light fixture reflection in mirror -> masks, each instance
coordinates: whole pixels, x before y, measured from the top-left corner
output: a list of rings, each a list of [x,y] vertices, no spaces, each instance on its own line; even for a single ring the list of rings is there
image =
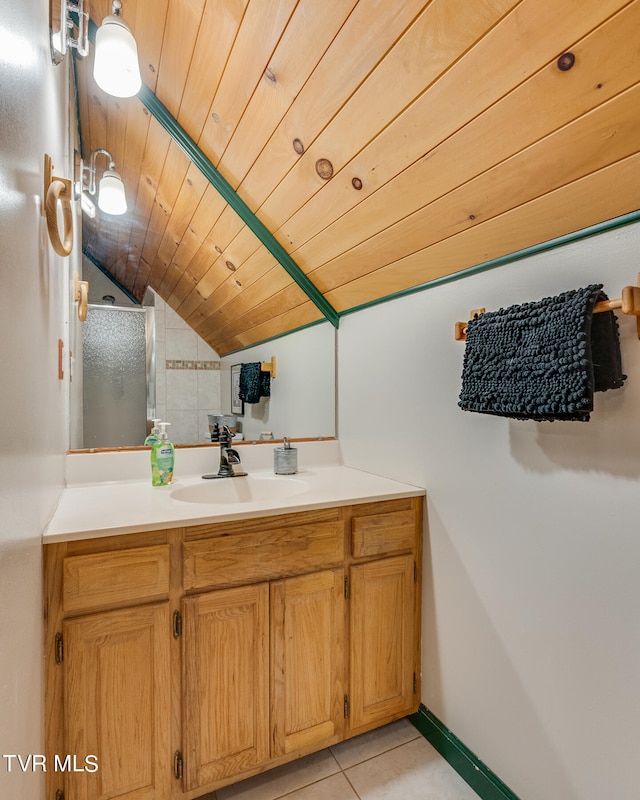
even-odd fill
[[[112,215],[121,215],[127,212],[127,205],[124,185],[120,176],[116,171],[112,156],[107,150],[99,149],[92,152],[88,166],[82,166],[82,208],[90,216],[94,216],[90,209],[90,199],[85,196],[84,191],[94,196],[96,192],[96,156],[101,155],[107,156],[109,163],[108,169],[104,173],[99,183],[98,190],[98,206],[104,213]]]
[[[99,184],[98,197],[98,206],[104,212],[113,215],[121,215],[127,212],[127,206],[125,193],[123,183],[118,173],[112,170],[108,170],[104,174]]]

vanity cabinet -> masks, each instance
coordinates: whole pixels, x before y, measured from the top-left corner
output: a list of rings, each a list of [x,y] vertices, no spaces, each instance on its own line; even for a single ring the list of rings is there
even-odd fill
[[[88,754],[97,756],[97,772],[47,772],[47,800],[62,790],[66,800],[96,800],[103,797],[126,800],[191,800],[215,789],[411,713],[419,704],[420,574],[422,497],[385,501],[45,546],[45,572],[47,657],[46,732],[49,757],[69,753],[80,763]]]
[[[47,546],[45,550],[46,691],[47,795],[54,799],[61,790],[66,798],[119,798],[123,800],[165,800],[172,795],[172,776],[166,765],[172,762],[171,735],[172,658],[170,552],[169,533],[152,536],[146,534]]]
[[[184,746],[185,789],[194,789],[264,764],[270,757],[269,707],[269,586],[266,582],[220,590],[183,599]]]

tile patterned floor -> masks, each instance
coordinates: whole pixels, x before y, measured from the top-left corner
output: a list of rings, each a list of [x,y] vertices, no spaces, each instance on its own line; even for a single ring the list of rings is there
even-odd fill
[[[478,800],[478,796],[407,720],[401,720],[252,778],[219,790],[216,794],[217,800],[277,800],[285,797],[289,800]]]

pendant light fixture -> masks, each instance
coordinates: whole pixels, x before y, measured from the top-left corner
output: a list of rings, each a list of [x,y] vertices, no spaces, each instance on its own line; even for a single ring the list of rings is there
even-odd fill
[[[112,14],[106,17],[95,35],[94,78],[99,87],[109,94],[121,98],[134,96],[140,90],[142,83],[138,61],[137,46],[133,35],[121,16],[122,4],[121,0],[112,0]],[[75,48],[80,56],[85,57],[89,54],[89,14],[84,8],[86,0],[60,0],[60,30],[55,32],[51,29],[51,52],[53,63],[60,64],[69,48]]]
[[[141,89],[141,79],[136,42],[130,30],[121,17],[122,3],[118,0],[112,0],[112,14],[106,17],[97,32],[95,39],[94,78],[99,87],[109,94],[118,97],[132,97]]]

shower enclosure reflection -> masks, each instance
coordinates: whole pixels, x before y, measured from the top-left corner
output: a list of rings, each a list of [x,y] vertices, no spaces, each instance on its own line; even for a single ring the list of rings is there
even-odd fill
[[[147,433],[147,412],[155,408],[155,376],[154,309],[150,307],[140,308],[129,308],[105,305],[89,305],[86,320],[82,327],[83,401],[83,448],[116,447],[143,444]]]

